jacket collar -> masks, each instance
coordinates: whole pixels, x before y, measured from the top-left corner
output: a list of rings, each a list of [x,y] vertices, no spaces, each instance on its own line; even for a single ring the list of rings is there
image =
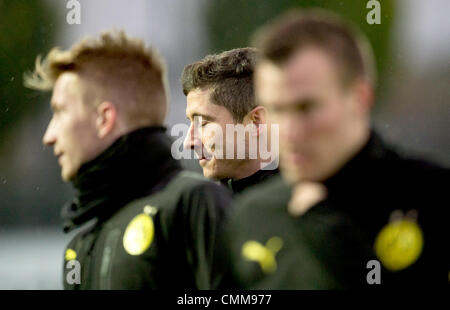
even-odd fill
[[[245,178],[240,179],[236,180],[230,179],[232,178],[222,179],[220,182],[228,188],[234,194],[240,193],[249,187],[258,184],[262,182],[266,179],[270,177],[279,173],[279,168],[269,170],[259,170],[255,173]]]
[[[82,165],[77,175],[72,181],[76,194],[74,199],[63,207],[62,216],[64,223],[64,231],[69,231],[94,218],[103,219],[107,218],[130,201],[147,195],[161,188],[172,176],[181,170],[181,165],[171,156],[171,140],[165,133],[165,127],[145,127],[137,130],[120,137],[106,150],[96,158]]]
[[[372,129],[368,140],[358,153],[351,159],[335,174],[326,180],[323,184],[330,190],[337,191],[349,186],[349,183],[356,184],[360,183],[359,178],[363,176],[367,177],[367,174],[371,171],[376,170],[377,165],[393,154],[387,147],[379,135]]]

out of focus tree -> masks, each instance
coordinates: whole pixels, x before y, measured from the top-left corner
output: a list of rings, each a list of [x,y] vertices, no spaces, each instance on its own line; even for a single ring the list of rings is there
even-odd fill
[[[56,32],[54,13],[49,1],[9,0],[0,0],[0,224],[1,230],[7,225],[27,225],[54,222],[58,219],[54,201],[58,199],[62,192],[60,188],[51,183],[52,177],[46,183],[44,178],[55,174],[56,167],[48,165],[42,155],[42,150],[40,146],[40,138],[34,138],[41,135],[42,128],[36,128],[44,104],[48,104],[49,95],[24,88],[23,83],[23,72],[33,69],[36,55],[45,53],[49,50]]]
[[[249,45],[249,41],[252,35],[258,27],[270,21],[275,17],[284,11],[290,8],[299,8],[312,7],[328,9],[337,13],[346,19],[357,25],[368,37],[375,52],[380,81],[384,81],[383,77],[387,71],[390,49],[390,33],[392,25],[394,10],[393,0],[381,0],[381,17],[380,24],[368,25],[366,17],[370,10],[366,8],[367,1],[361,0],[357,1],[341,0],[264,0],[214,0],[209,2],[207,14],[211,53]]]
[[[32,113],[38,111],[39,104],[42,104],[42,100],[36,100],[37,94],[24,88],[22,78],[24,71],[29,70],[33,68],[35,56],[48,50],[52,41],[55,28],[55,24],[53,19],[51,10],[48,6],[46,1],[12,0],[0,0],[0,150],[5,147],[3,138],[12,125],[26,113]]]

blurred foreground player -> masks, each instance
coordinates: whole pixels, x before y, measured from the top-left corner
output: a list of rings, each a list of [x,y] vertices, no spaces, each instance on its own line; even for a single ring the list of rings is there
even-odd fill
[[[448,243],[448,193],[449,171],[425,161],[404,157],[385,144],[377,133],[370,127],[370,110],[372,105],[375,76],[374,63],[367,40],[337,17],[325,11],[290,11],[256,34],[255,45],[261,50],[262,58],[255,69],[255,87],[257,100],[267,108],[274,122],[280,124],[280,164],[282,176],[255,187],[240,199],[231,220],[228,237],[230,241],[233,285],[246,288],[269,289],[322,289],[376,287],[403,288],[407,287],[448,285],[449,268]]]
[[[41,90],[53,90],[51,102],[53,116],[43,138],[44,144],[52,146],[60,164],[64,181],[70,181],[76,189],[76,198],[62,210],[66,232],[78,227],[85,226],[68,245],[65,254],[64,289],[211,289],[214,285],[216,240],[226,206],[231,198],[226,190],[196,174],[185,172],[171,155],[171,142],[163,126],[167,108],[165,79],[166,71],[164,63],[154,50],[146,47],[141,40],[129,38],[122,32],[109,32],[96,39],[90,38],[82,41],[66,51],[53,49],[43,62],[37,57],[35,72],[25,77],[26,86]],[[74,274],[75,265],[69,261],[78,261],[82,274]]]
[[[191,122],[188,134],[184,143],[184,147],[195,151],[199,159],[199,163],[203,170],[204,176],[219,181],[226,186],[235,194],[241,193],[248,188],[278,174],[278,151],[271,148],[270,140],[272,135],[271,128],[271,123],[268,117],[266,108],[256,103],[254,96],[253,81],[254,67],[258,52],[253,48],[238,48],[213,55],[209,55],[202,59],[186,66],[183,71],[181,79],[183,91],[187,98],[186,116]],[[232,135],[227,135],[227,127],[237,131],[229,131]],[[216,134],[216,130],[220,131],[222,135]]]

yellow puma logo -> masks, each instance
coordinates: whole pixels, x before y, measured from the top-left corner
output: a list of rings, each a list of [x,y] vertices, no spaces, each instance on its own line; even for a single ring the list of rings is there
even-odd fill
[[[265,246],[257,241],[251,240],[244,243],[242,247],[242,256],[246,259],[252,261],[258,262],[261,268],[264,273],[272,273],[276,271],[277,267],[275,256],[282,247],[283,243],[282,239],[278,237],[271,237],[267,242]]]

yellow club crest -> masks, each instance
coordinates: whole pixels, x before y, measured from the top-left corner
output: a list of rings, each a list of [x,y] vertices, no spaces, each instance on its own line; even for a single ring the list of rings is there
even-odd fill
[[[413,264],[419,257],[422,251],[424,239],[422,231],[418,224],[412,219],[410,219],[406,218],[397,219],[384,226],[377,236],[375,242],[375,251],[377,256],[385,268],[392,271],[398,271],[406,268]]]
[[[77,254],[73,249],[69,248],[68,248],[65,253],[65,260],[68,261],[75,260],[77,256]]]
[[[150,246],[154,236],[154,226],[152,218],[148,214],[142,213],[132,219],[132,220],[128,225],[125,231],[123,239],[123,244],[126,251],[128,253],[131,255],[139,255],[145,252]]]
[[[259,263],[263,272],[267,274],[272,273],[276,271],[277,267],[275,256],[282,247],[283,243],[282,239],[278,237],[271,237],[267,242],[265,246],[258,242],[253,240],[248,241],[243,244],[242,249],[242,255],[246,260],[254,261]]]

